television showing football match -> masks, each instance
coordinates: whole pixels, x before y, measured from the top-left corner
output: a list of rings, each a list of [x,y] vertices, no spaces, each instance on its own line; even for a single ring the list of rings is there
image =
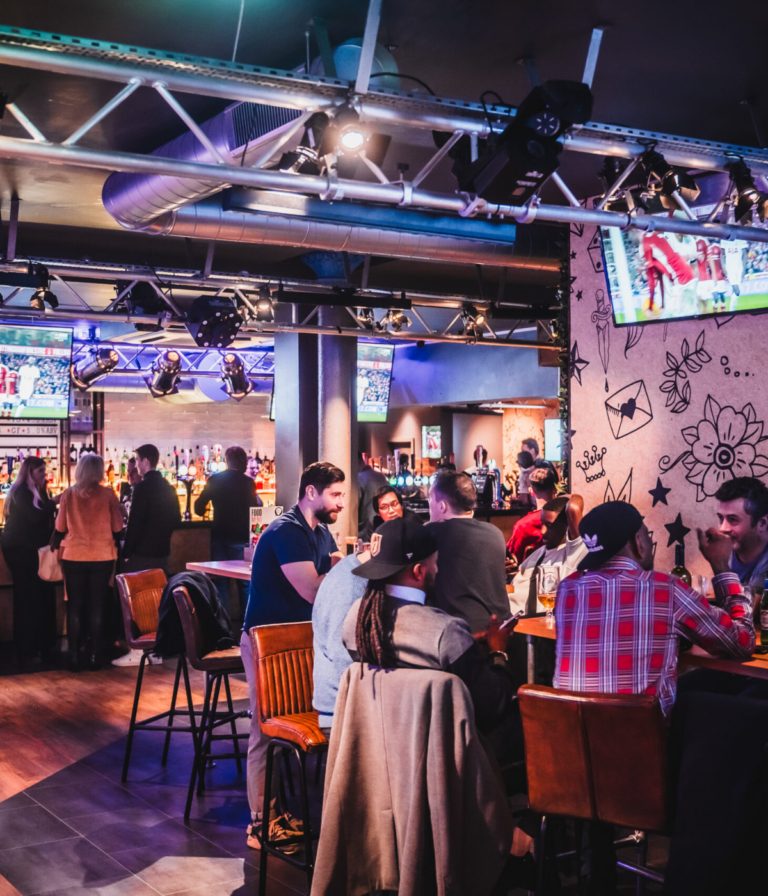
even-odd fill
[[[394,350],[393,346],[370,343],[359,343],[357,355],[357,421],[362,422],[386,422],[391,384]]]
[[[0,417],[19,419],[64,419],[69,415],[70,376],[73,331],[67,328],[0,325]]]
[[[616,326],[758,311],[768,309],[768,244],[741,240],[724,240],[662,232],[623,231],[617,228],[601,228],[604,267]]]

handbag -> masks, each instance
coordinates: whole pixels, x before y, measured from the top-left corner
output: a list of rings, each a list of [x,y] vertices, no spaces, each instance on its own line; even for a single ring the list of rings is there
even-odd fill
[[[50,545],[38,549],[39,563],[38,575],[40,579],[50,582],[58,582],[63,580],[63,572],[57,554]]]

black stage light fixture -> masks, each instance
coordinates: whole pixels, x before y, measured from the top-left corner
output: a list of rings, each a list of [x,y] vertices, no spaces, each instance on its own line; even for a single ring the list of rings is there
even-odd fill
[[[178,393],[178,384],[181,368],[181,358],[179,352],[172,350],[166,350],[158,355],[151,368],[151,375],[145,380],[153,397],[158,397]]]
[[[752,223],[753,210],[757,209],[760,222],[764,223],[768,214],[768,194],[757,189],[750,170],[744,161],[740,159],[727,167],[737,193],[737,200],[734,213],[735,219],[738,224],[748,225]]]
[[[221,373],[227,395],[237,401],[241,400],[252,391],[253,385],[246,375],[244,363],[238,354],[230,352],[223,355],[221,366]]]
[[[30,307],[39,311],[44,311],[46,303],[53,309],[57,308],[59,304],[58,299],[54,293],[50,290],[50,276],[48,270],[42,265],[30,265],[29,269],[31,274],[40,278],[40,283],[34,293],[30,298]]]
[[[374,314],[372,308],[360,307],[357,308],[356,317],[357,321],[368,329],[373,329],[375,322]]]
[[[402,310],[393,308],[388,310],[380,323],[381,329],[386,329],[387,325],[395,332],[399,332],[404,328],[409,328],[411,325],[411,320],[406,316]]]
[[[269,323],[274,321],[274,311],[271,296],[268,287],[262,287],[259,291],[259,297],[256,303],[256,321]]]
[[[71,366],[71,380],[79,390],[84,392],[98,380],[113,370],[117,366],[119,359],[117,352],[110,348],[91,349],[89,356]]]
[[[318,151],[319,155],[323,156],[333,152],[340,154],[350,154],[355,155],[363,149],[367,141],[369,132],[367,128],[361,124],[359,113],[349,106],[343,106],[336,111],[332,119],[324,130]]]
[[[235,306],[231,300],[222,296],[213,296],[201,295],[195,299],[187,315],[185,326],[199,347],[228,347],[234,340],[243,321]]]
[[[116,295],[124,294],[121,301],[129,313],[134,314],[148,315],[159,314],[169,309],[151,283],[146,281],[138,281],[129,289],[131,281],[117,281],[115,287]],[[134,327],[137,331],[146,332],[156,332],[163,329],[160,324],[140,323],[135,323]]]
[[[661,183],[660,198],[665,208],[670,209],[679,208],[674,201],[674,194],[678,192],[686,203],[694,202],[698,197],[700,190],[694,178],[683,169],[677,168],[669,164],[659,152],[653,149],[649,149],[642,155],[642,162],[645,172],[654,174]]]
[[[471,320],[473,324],[479,327],[483,325],[486,320],[486,316],[485,312],[476,310],[477,309],[473,304],[464,304],[462,311],[462,315]]]
[[[571,125],[586,123],[591,116],[593,103],[592,93],[587,85],[579,82],[555,80],[535,87],[518,108],[515,117],[501,134],[492,134],[482,146],[482,151],[476,161],[471,162],[469,137],[462,138],[449,153],[456,160],[453,170],[462,191],[476,194],[493,203],[525,203],[558,167],[562,145],[558,139]],[[445,140],[441,137],[435,140],[439,145]]]

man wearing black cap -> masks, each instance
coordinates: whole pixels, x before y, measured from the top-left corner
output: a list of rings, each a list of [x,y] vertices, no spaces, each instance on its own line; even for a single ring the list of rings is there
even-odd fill
[[[421,668],[438,669],[455,674],[465,682],[473,699],[478,729],[486,735],[494,734],[494,750],[497,754],[514,752],[519,743],[519,726],[512,702],[515,690],[507,663],[506,646],[512,626],[501,629],[497,617],[492,616],[484,645],[477,643],[466,621],[425,603],[433,589],[437,570],[437,542],[427,528],[400,518],[383,524],[371,537],[370,559],[353,570],[353,575],[369,580],[364,596],[351,607],[342,627],[342,640],[354,660],[386,668]]]
[[[606,693],[641,693],[657,695],[665,714],[671,709],[676,694],[676,671],[680,636],[691,640],[713,654],[742,658],[750,657],[754,648],[755,634],[751,611],[736,574],[729,570],[731,540],[714,529],[698,533],[700,551],[711,565],[717,606],[711,606],[706,599],[675,576],[653,571],[653,542],[642,517],[633,506],[621,501],[602,504],[585,515],[578,527],[588,551],[575,573],[560,583],[555,604],[556,648],[555,688]]]

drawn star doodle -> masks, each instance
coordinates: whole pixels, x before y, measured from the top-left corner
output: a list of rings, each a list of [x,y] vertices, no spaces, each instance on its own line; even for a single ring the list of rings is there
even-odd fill
[[[658,502],[668,506],[666,495],[673,489],[664,487],[659,477],[657,477],[657,482],[656,487],[648,492],[653,498],[653,503],[652,507],[655,507]]]
[[[574,250],[572,250],[570,254],[570,259],[573,260],[577,258],[577,252]]]
[[[579,238],[583,237],[585,225],[583,224],[570,223],[570,233],[578,237]]]
[[[572,348],[569,363],[569,374],[571,378],[576,378],[580,386],[582,384],[582,380],[581,375],[582,371],[590,362],[580,357],[578,347],[578,343],[576,340]]]
[[[619,495],[615,495],[610,479],[607,484],[603,504],[612,501],[623,501],[627,503],[631,503],[632,493],[632,485],[633,469],[630,469],[627,479],[618,494]]]
[[[583,292],[582,290],[578,290],[576,294],[577,301],[579,301],[581,300],[583,296]]]
[[[595,294],[597,310],[591,313],[591,321],[595,324],[599,353],[605,375],[605,392],[609,391],[607,373],[609,364],[611,311],[603,289],[598,289]]]
[[[687,471],[685,479],[696,486],[696,501],[700,502],[715,495],[721,484],[737,477],[765,477],[768,473],[768,457],[757,453],[758,446],[768,441],[768,436],[763,436],[764,422],[756,420],[756,413],[750,402],[739,411],[732,406],[722,407],[709,395],[704,405],[704,418],[695,426],[687,427],[680,432],[690,447],[673,461],[666,455],[658,461],[661,472],[667,472],[681,462]]]
[[[673,543],[679,543],[684,545],[684,538],[692,530],[683,524],[680,513],[679,512],[674,522],[670,524],[665,524],[665,528],[668,530],[669,536],[667,547],[671,547]]]

